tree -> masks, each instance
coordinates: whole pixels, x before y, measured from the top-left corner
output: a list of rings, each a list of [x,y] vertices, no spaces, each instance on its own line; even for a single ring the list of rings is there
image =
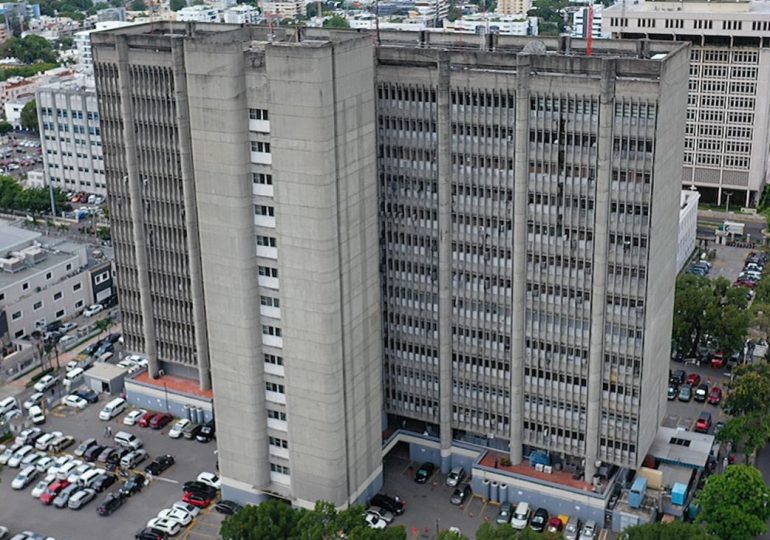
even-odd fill
[[[131,10],[134,11],[145,11],[147,8],[146,3],[142,0],[133,0],[131,4]]]
[[[565,23],[563,11],[569,3],[568,0],[535,0],[532,5],[532,9],[529,10],[528,15],[538,17],[539,21],[539,34],[544,35],[544,31],[548,32],[548,35],[557,35],[565,30]]]
[[[542,540],[544,539],[549,540],[555,536],[547,533],[536,533],[528,528],[521,530],[516,530],[509,524],[505,524],[498,526],[494,526],[490,523],[483,523],[477,531],[476,536],[476,540]],[[560,538],[559,534],[554,537]]]
[[[441,530],[436,537],[436,540],[469,540],[468,538],[460,533],[454,531],[446,530]]]
[[[111,328],[113,324],[112,317],[107,317],[102,319],[101,319],[95,323],[95,327],[98,331],[98,335],[100,335]]]
[[[34,99],[26,103],[21,112],[20,119],[21,127],[32,131],[38,131],[38,126],[39,128],[36,104],[36,100]]]
[[[707,531],[700,525],[679,521],[675,521],[670,523],[654,523],[630,527],[624,530],[620,537],[621,540],[718,540],[718,538]]]
[[[770,437],[770,414],[766,413],[752,413],[731,418],[726,422],[724,427],[717,435],[717,439],[721,441],[730,441],[736,446],[742,449],[748,458],[764,447]]]
[[[343,16],[335,15],[327,19],[323,23],[323,27],[334,28],[350,28],[349,22]]]
[[[708,531],[719,538],[734,540],[750,540],[767,531],[767,522],[770,517],[770,509],[767,504],[770,499],[770,491],[758,469],[748,465],[730,465],[724,473],[709,477],[697,500],[701,510],[696,522],[705,524]]]
[[[21,62],[27,64],[32,64],[36,62],[56,63],[58,58],[58,54],[53,48],[49,41],[39,35],[29,35],[22,38],[14,37],[7,40],[0,48],[0,54],[9,57],[15,57]]]
[[[171,11],[178,11],[183,8],[186,7],[186,1],[184,0],[170,0],[169,3],[169,7]]]
[[[407,534],[403,525],[396,526],[391,526],[384,529],[374,529],[368,526],[359,526],[352,530],[348,536],[348,540],[406,540]]]
[[[288,504],[275,500],[269,500],[258,505],[248,505],[234,515],[225,519],[220,530],[220,536],[225,540],[261,540],[267,538],[280,538],[293,539],[297,538],[297,532],[298,517],[303,511],[294,509]]]
[[[756,363],[737,366],[734,370],[734,379],[728,384],[730,391],[725,403],[726,408],[730,410],[733,415],[745,415],[755,413],[767,414],[770,409],[770,364],[762,361]]]
[[[13,131],[13,127],[10,123],[3,121],[4,122],[0,122],[0,135],[4,135],[12,131]]]

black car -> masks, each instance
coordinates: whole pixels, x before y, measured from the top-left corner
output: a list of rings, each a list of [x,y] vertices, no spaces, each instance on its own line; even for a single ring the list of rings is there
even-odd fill
[[[127,497],[135,494],[140,492],[145,485],[145,476],[139,473],[136,473],[130,478],[124,484],[120,489],[120,491],[123,495]]]
[[[668,387],[667,395],[667,399],[670,400],[675,400],[678,395],[679,391],[679,387],[675,384],[674,383],[670,383]]]
[[[103,473],[95,479],[91,486],[95,490],[99,493],[103,492],[105,490],[112,485],[117,481],[117,475],[110,473]]]
[[[190,440],[197,439],[197,437],[200,433],[203,427],[204,426],[200,424],[196,424],[191,430],[187,430],[183,431],[183,438]]]
[[[415,474],[414,480],[416,483],[423,484],[427,482],[429,478],[433,475],[435,469],[435,465],[430,462],[424,462]]]
[[[683,370],[676,370],[671,373],[669,378],[669,382],[677,385],[678,386],[684,384],[686,377],[686,372]]]
[[[391,512],[396,515],[400,515],[404,513],[405,509],[404,503],[397,497],[391,497],[385,494],[379,493],[374,496],[369,502],[369,506],[378,506]]]
[[[157,529],[147,527],[143,529],[136,533],[135,539],[140,540],[164,540],[168,539],[168,535],[164,532]]]
[[[216,511],[225,515],[232,515],[240,511],[243,507],[237,503],[233,501],[223,500],[218,502],[215,506]]]
[[[462,505],[466,500],[472,493],[470,485],[466,484],[463,486],[459,486],[455,488],[450,498],[450,502],[455,505]]]
[[[104,341],[113,344],[117,343],[121,337],[121,333],[111,333],[104,338]]]
[[[103,342],[102,340],[98,340],[87,347],[82,351],[85,355],[89,356],[93,356],[97,349],[101,346]]]
[[[99,400],[98,394],[94,390],[90,389],[80,389],[76,391],[75,390],[74,394],[90,403],[90,404],[97,403]]]
[[[673,350],[671,354],[671,358],[673,361],[682,362],[685,360],[684,354],[683,353],[679,351]]]
[[[103,445],[97,444],[87,449],[83,456],[84,459],[89,462],[94,462],[107,447]]]
[[[129,453],[130,451],[129,449],[122,447],[115,447],[112,452],[107,456],[105,461],[107,465],[113,465],[117,466],[119,463],[122,457]]]
[[[217,494],[217,489],[209,485],[202,482],[196,481],[187,481],[183,486],[183,491],[188,492],[201,494],[211,499],[215,498]]]
[[[215,438],[215,425],[213,421],[203,424],[200,430],[196,436],[196,441],[203,443],[207,443]]]
[[[543,508],[538,508],[534,513],[531,519],[530,523],[530,527],[533,531],[538,532],[543,532],[548,522],[549,518],[549,514],[547,510]]]
[[[149,464],[145,468],[145,472],[154,475],[158,475],[172,466],[175,462],[174,457],[170,455],[166,455],[157,457]]]
[[[102,516],[107,516],[113,513],[114,511],[125,503],[126,498],[121,492],[114,492],[109,494],[97,508],[97,513]]]

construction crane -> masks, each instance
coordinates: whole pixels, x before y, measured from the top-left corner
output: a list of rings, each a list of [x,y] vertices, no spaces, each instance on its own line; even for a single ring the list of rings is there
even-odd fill
[[[587,34],[586,55],[590,57],[592,55],[593,35],[593,0],[591,0],[588,5],[587,20]]]

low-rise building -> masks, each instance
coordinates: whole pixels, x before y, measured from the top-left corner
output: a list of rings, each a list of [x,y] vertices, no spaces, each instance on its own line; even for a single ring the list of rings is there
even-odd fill
[[[223,18],[225,23],[240,24],[256,24],[260,19],[259,11],[254,7],[246,4],[242,4],[226,9],[223,13]]]
[[[298,16],[303,16],[306,14],[305,3],[301,0],[265,0],[262,4],[263,11],[265,15],[276,16],[280,18],[294,18]]]
[[[531,0],[500,0],[497,5],[497,12],[505,15],[526,14],[529,10],[531,6]]]
[[[5,102],[3,106],[6,121],[16,129],[21,128],[21,114],[25,105],[34,99],[34,94],[26,94]]]
[[[105,258],[102,250],[93,250],[87,245],[59,237],[50,237],[37,232],[18,227],[8,222],[0,222],[0,251],[4,256],[0,258],[0,338],[17,339],[27,335],[55,320],[69,319],[78,315],[89,305],[99,301],[109,305],[115,296],[111,261]]]
[[[498,13],[479,13],[465,16],[452,22],[447,20],[444,21],[444,31],[449,32],[473,34],[490,34],[532,36],[538,35],[538,17],[528,17],[524,15],[506,15]]]
[[[195,5],[183,8],[177,12],[177,21],[194,22],[220,22],[220,14],[217,9],[206,5]]]

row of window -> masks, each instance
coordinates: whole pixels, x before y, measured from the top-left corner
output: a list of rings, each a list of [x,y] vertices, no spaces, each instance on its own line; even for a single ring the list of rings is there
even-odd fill
[[[40,107],[41,116],[54,116],[54,112],[56,113],[56,117],[63,118],[83,119],[84,117],[90,120],[99,120],[99,112],[88,112],[84,115],[83,111],[70,111],[63,109],[55,109],[48,107]]]
[[[254,184],[267,185],[273,185],[273,181],[272,174],[258,173],[252,172],[252,180]]]
[[[249,120],[258,120],[269,121],[268,110],[264,109],[259,109],[249,108]]]
[[[74,138],[74,144],[97,146],[103,146],[100,140],[91,139],[90,142],[84,139]],[[45,140],[52,141],[57,141],[68,144],[72,142],[73,140],[68,137],[65,138],[45,135]]]
[[[264,362],[267,363],[280,366],[284,365],[283,358],[282,356],[271,354],[265,353],[264,356]]]
[[[271,146],[269,142],[261,141],[251,141],[251,152],[267,153],[271,153]]]

